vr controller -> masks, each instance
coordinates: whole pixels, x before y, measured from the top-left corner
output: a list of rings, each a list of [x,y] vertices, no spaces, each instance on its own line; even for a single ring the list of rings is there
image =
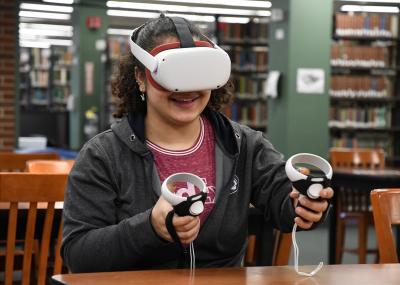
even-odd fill
[[[198,176],[190,173],[183,173],[176,173],[171,175],[164,180],[161,187],[161,193],[164,198],[173,206],[175,213],[181,216],[191,215],[192,216],[198,216],[203,212],[204,208],[204,204],[207,197],[207,189],[206,185],[202,179]],[[191,183],[196,187],[200,189],[200,193],[187,197],[183,197],[176,194],[168,188],[168,185],[178,182],[187,182]]]
[[[316,199],[320,197],[320,191],[324,188],[329,187],[333,172],[331,166],[328,161],[319,156],[313,154],[307,153],[300,153],[290,157],[287,161],[285,166],[285,170],[288,177],[291,181],[295,189],[299,191],[303,195],[305,195],[312,199]],[[300,172],[295,168],[295,164],[307,164],[316,167],[324,173],[319,177],[315,177],[311,175],[307,175]]]

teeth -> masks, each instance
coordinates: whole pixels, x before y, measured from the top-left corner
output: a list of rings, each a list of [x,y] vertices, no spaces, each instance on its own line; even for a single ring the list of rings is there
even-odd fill
[[[181,102],[190,102],[195,100],[197,98],[173,98],[173,100]]]

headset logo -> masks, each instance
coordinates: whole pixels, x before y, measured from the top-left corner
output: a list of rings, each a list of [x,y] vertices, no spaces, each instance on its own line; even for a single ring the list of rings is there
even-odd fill
[[[236,174],[233,179],[231,188],[230,189],[230,195],[234,194],[238,191],[239,187],[239,179]]]

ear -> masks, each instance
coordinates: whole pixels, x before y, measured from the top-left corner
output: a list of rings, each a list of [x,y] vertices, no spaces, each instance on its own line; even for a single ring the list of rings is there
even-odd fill
[[[144,86],[146,81],[145,80],[145,73],[142,71],[137,67],[135,67],[135,79],[139,86]]]

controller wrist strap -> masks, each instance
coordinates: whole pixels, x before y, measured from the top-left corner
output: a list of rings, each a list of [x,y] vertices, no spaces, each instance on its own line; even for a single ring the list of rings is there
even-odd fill
[[[295,223],[293,227],[292,234],[292,241],[294,252],[294,264],[295,270],[299,275],[306,276],[310,277],[315,275],[323,266],[323,262],[320,262],[319,264],[312,272],[308,273],[299,271],[299,267],[298,263],[299,259],[299,249],[296,240],[296,236],[297,224]]]
[[[175,211],[173,210],[171,210],[166,217],[165,223],[166,225],[166,227],[174,242],[178,244],[180,249],[180,255],[178,264],[178,268],[185,268],[186,259],[185,257],[184,248],[177,234],[172,222]]]

